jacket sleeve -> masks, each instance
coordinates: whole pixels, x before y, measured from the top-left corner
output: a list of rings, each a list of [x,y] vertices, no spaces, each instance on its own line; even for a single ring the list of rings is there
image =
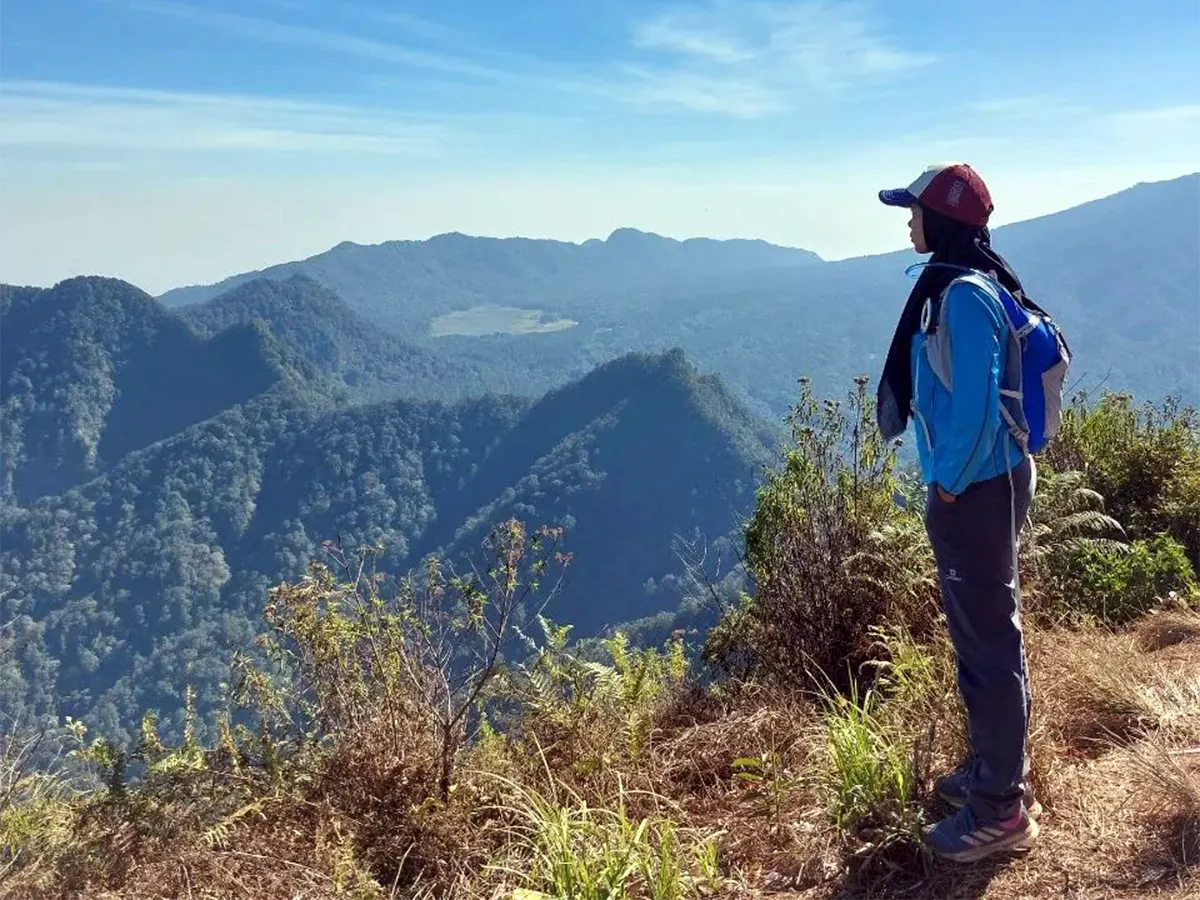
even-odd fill
[[[1002,362],[1001,323],[995,302],[978,286],[961,282],[953,285],[943,301],[947,304],[945,322],[949,330],[951,353],[950,363],[952,386],[948,420],[939,430],[934,477],[937,484],[951,494],[961,493],[972,481],[992,451],[1001,424],[1000,403],[1000,385]]]

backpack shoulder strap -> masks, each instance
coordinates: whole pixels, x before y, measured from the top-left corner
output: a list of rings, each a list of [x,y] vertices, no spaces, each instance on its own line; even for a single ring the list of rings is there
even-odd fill
[[[952,337],[948,324],[948,302],[952,289],[959,284],[969,284],[979,289],[999,308],[1002,319],[1008,326],[1007,331],[1010,342],[1016,333],[1012,320],[1001,298],[1000,285],[981,272],[969,272],[957,277],[950,282],[938,298],[928,300],[926,319],[930,324],[926,329],[926,353],[930,366],[938,378],[948,390],[953,390],[952,367]]]
[[[1024,398],[1022,341],[1030,331],[1037,327],[1038,320],[1024,304],[1022,298],[1015,295],[997,281],[982,274],[973,273],[956,280],[970,283],[980,287],[999,309],[1006,328],[1007,348],[1004,358],[1004,369],[1001,375],[1000,392],[1002,399],[999,409],[1002,418],[1009,431],[1024,451],[1028,446],[1029,430],[1023,409]]]

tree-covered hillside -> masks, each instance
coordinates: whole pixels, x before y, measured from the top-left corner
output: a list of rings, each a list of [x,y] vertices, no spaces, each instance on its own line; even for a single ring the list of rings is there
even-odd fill
[[[705,279],[716,275],[817,265],[821,259],[809,251],[780,247],[760,241],[674,240],[623,228],[604,240],[592,240],[580,245],[549,240],[479,238],[460,234],[444,234],[426,241],[390,241],[377,245],[341,244],[313,257],[231,277],[215,285],[182,288],[167,292],[161,299],[170,307],[203,303],[258,276],[282,281],[300,272],[331,288],[357,311],[410,337],[427,333],[430,320],[440,314],[481,304],[528,306],[573,311],[597,300],[654,295],[669,285],[701,286]]]
[[[204,340],[142,290],[114,279],[88,277],[68,280],[51,289],[0,287],[0,497],[24,502],[63,490],[93,476],[128,453],[151,444],[266,391],[283,377],[286,368],[281,347],[262,326],[241,325]]]
[[[919,259],[909,251],[820,264],[801,251],[725,242],[673,242],[634,232],[618,232],[607,241],[576,246],[537,241],[505,241],[449,235],[422,242],[391,242],[375,246],[341,245],[316,257],[233,278],[212,287],[168,292],[168,304],[205,301],[234,285],[259,275],[280,280],[302,271],[336,293],[372,323],[480,371],[489,389],[535,394],[580,377],[596,365],[632,351],[683,347],[705,370],[715,372],[762,412],[781,416],[793,398],[797,373],[810,374],[820,390],[835,391],[857,372],[878,373],[900,308],[912,285],[903,269]],[[1175,393],[1199,402],[1200,264],[1195,248],[1200,245],[1200,174],[1164,182],[1138,185],[1116,195],[1055,214],[994,229],[994,246],[1014,263],[1029,292],[1063,323],[1085,382],[1150,398]],[[516,307],[579,323],[554,333],[432,336],[431,326],[442,314],[482,307]],[[880,215],[895,215],[896,245],[905,242],[904,214],[881,209]]]
[[[355,400],[377,400],[398,397],[443,400],[454,400],[486,393],[479,372],[450,358],[404,341],[366,321],[336,295],[305,275],[295,275],[281,282],[263,278],[251,280],[219,296],[210,303],[181,310],[181,317],[200,333],[209,337],[233,326],[262,320],[281,341],[293,347],[318,369],[335,377]]]
[[[102,730],[116,731],[143,707],[177,710],[185,685],[195,685],[203,704],[215,698],[233,651],[246,648],[268,585],[299,575],[328,539],[349,547],[379,543],[383,562],[395,572],[418,565],[425,554],[443,549],[452,560],[475,545],[485,525],[512,515],[566,527],[565,547],[579,557],[551,611],[584,633],[662,609],[678,597],[648,594],[643,585],[681,569],[673,547],[677,537],[726,535],[751,504],[753,483],[775,440],[771,430],[750,416],[715,379],[699,375],[679,353],[622,358],[537,403],[526,399],[487,397],[454,405],[406,401],[347,407],[312,381],[293,378],[158,442],[129,453],[99,476],[64,493],[2,509],[0,611],[15,650],[0,661],[0,687],[18,714],[83,716]]]

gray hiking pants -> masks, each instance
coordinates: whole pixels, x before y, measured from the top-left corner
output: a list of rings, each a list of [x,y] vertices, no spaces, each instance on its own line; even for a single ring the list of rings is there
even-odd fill
[[[941,500],[931,486],[925,522],[939,571],[944,609],[957,660],[958,684],[967,713],[973,763],[968,794],[969,804],[979,820],[1007,819],[1020,809],[1024,779],[1028,771],[1026,744],[1029,716],[1030,692],[1020,619],[1019,582],[1016,571],[1017,548],[1014,539],[1030,508],[1035,477],[1032,461],[1027,457],[1012,470],[1011,490],[1008,474],[970,485],[952,504]]]

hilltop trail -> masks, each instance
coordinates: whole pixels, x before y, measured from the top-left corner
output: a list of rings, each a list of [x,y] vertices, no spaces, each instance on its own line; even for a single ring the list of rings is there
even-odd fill
[[[1178,814],[1166,802],[1144,765],[1164,768],[1163,749],[1184,772],[1190,772],[1192,789],[1200,788],[1200,634],[1158,633],[1152,618],[1131,634],[1034,633],[1031,637],[1031,663],[1034,686],[1035,753],[1037,794],[1045,806],[1038,843],[1028,852],[968,866],[937,863],[927,872],[904,868],[855,879],[831,872],[828,879],[799,890],[787,889],[760,894],[781,900],[824,900],[926,898],[970,898],[974,900],[1028,900],[1063,896],[1075,900],[1127,900],[1153,897],[1162,900],[1194,900],[1200,896],[1200,821]],[[1129,713],[1126,723],[1104,722],[1079,708],[1093,701],[1071,696],[1082,685],[1099,692],[1111,689],[1110,704],[1122,698],[1148,708]],[[1132,720],[1145,716],[1161,703],[1161,718],[1146,738]],[[1063,746],[1049,730],[1073,729],[1075,739]],[[762,874],[760,883],[780,883],[779,875]],[[934,802],[929,810],[941,814],[945,809]],[[1058,746],[1038,748],[1048,739]]]

